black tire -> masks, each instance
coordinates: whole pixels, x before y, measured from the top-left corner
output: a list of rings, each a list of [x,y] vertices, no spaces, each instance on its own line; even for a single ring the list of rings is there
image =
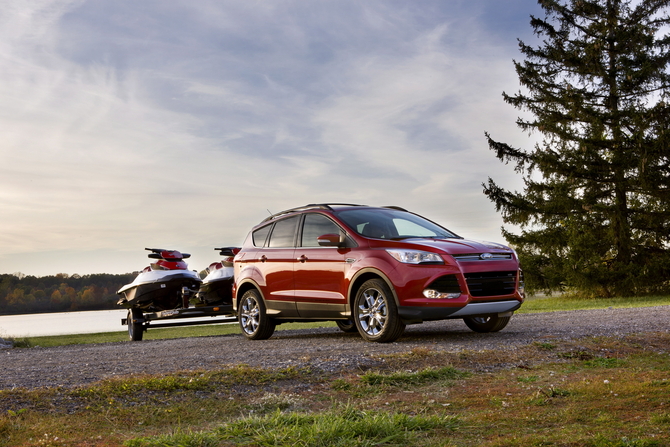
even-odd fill
[[[259,293],[255,288],[243,293],[238,310],[238,318],[240,327],[244,336],[252,340],[262,340],[270,338],[273,334],[277,325],[274,320],[268,317],[265,305]]]
[[[361,286],[356,295],[354,310],[354,318],[358,332],[367,341],[383,343],[393,342],[401,336],[406,326],[399,317],[397,307],[392,293],[386,282],[380,279],[372,279],[367,281]]]
[[[336,320],[336,323],[340,330],[346,333],[350,333],[357,332],[357,328],[355,322],[351,320]]]
[[[139,309],[128,309],[127,319],[129,339],[132,341],[141,341],[143,338],[144,329],[143,320],[143,312]]]
[[[473,331],[483,333],[500,331],[507,325],[510,320],[511,316],[504,317],[500,317],[497,315],[483,315],[485,316],[464,317],[463,319],[466,325]]]

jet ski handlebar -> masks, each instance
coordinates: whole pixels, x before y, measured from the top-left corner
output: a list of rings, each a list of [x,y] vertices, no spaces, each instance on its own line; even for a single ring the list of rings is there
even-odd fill
[[[219,255],[226,256],[234,256],[240,251],[240,247],[223,247],[219,248],[214,248],[214,250],[219,251],[220,251]]]
[[[148,255],[149,258],[154,259],[174,260],[178,260],[190,258],[191,255],[187,253],[182,253],[176,250],[171,250],[151,248],[145,248],[145,250],[153,252]]]

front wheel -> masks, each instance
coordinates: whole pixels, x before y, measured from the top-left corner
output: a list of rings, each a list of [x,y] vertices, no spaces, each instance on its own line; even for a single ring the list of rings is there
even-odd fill
[[[274,332],[276,325],[275,321],[268,317],[265,305],[257,290],[251,289],[243,294],[239,308],[239,322],[242,332],[248,339],[255,340],[262,340],[270,338]]]
[[[404,331],[405,325],[399,317],[396,304],[389,286],[382,279],[372,279],[365,282],[358,291],[355,299],[354,318],[359,333],[364,340],[383,343],[392,342],[398,339]]]
[[[486,316],[464,317],[463,319],[466,325],[473,331],[483,333],[500,331],[507,325],[511,317],[501,317],[497,315],[484,315]]]
[[[143,318],[143,312],[139,309],[128,309],[127,319],[129,339],[132,341],[141,341],[143,337],[144,327],[142,322]]]

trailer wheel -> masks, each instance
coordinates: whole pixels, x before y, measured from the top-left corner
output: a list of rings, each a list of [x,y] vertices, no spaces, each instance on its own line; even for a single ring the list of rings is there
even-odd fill
[[[129,309],[127,318],[129,338],[132,341],[141,341],[143,337],[144,327],[142,322],[138,322],[137,320],[143,320],[143,314],[141,310],[137,309]]]

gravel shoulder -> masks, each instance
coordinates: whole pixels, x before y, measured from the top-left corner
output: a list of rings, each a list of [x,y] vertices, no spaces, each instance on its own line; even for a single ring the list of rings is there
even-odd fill
[[[277,331],[268,341],[248,341],[241,335],[233,335],[133,342],[62,346],[50,348],[10,349],[0,350],[0,389],[56,387],[77,387],[106,378],[134,374],[155,374],[191,370],[218,369],[241,363],[264,368],[299,367],[307,366],[330,372],[366,368],[378,364],[380,355],[407,352],[419,348],[450,352],[510,349],[527,345],[537,341],[572,340],[594,336],[620,337],[630,334],[649,332],[670,332],[670,305],[657,307],[589,310],[515,315],[503,331],[489,334],[481,334],[470,331],[461,320],[449,320],[408,326],[403,336],[396,342],[388,344],[376,344],[363,341],[357,334],[345,334],[334,328]]]

